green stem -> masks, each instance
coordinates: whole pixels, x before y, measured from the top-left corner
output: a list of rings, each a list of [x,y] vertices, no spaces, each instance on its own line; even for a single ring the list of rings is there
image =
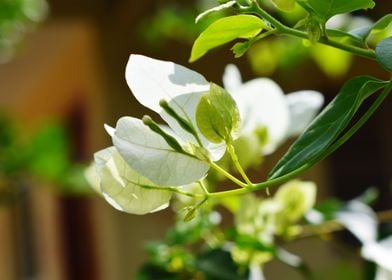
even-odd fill
[[[212,168],[213,168],[220,173],[236,184],[242,187],[243,188],[247,188],[248,186],[248,185],[244,183],[232,175],[215,163],[211,161],[210,164]],[[210,193],[209,196],[210,196],[215,193]]]
[[[248,185],[247,187],[252,186],[253,184],[248,177],[245,172],[240,163],[233,144],[233,140],[231,139],[230,138],[227,144],[227,149],[230,156],[232,160],[234,165],[245,181]]]
[[[256,3],[249,7],[245,7],[241,8],[242,12],[253,14],[262,18],[266,20],[273,26],[282,34],[290,36],[304,39],[308,39],[308,34],[305,32],[285,25],[271,15],[263,9]],[[327,37],[321,37],[318,42],[322,44],[334,47],[369,59],[375,60],[376,58],[374,50],[361,48],[355,46],[342,43],[343,42],[336,41]]]
[[[169,191],[177,193],[183,195],[195,198],[205,198],[205,195],[198,194],[187,192],[181,190],[177,187],[167,186],[155,186],[149,185],[135,184],[135,183],[131,181],[127,181],[142,188],[147,189],[160,190],[160,191],[164,190],[165,191]]]
[[[328,148],[326,150],[323,154],[307,163],[295,170],[287,174],[277,178],[271,180],[256,184],[250,187],[241,189],[237,189],[225,191],[210,193],[208,197],[220,198],[235,195],[239,195],[258,190],[265,189],[269,187],[283,183],[289,180],[294,178],[311,167],[318,162],[322,160],[339,148],[342,145],[354,134],[358,131],[359,128],[363,126],[366,122],[374,113],[386,98],[388,94],[392,89],[392,79],[368,110],[347,132]]]
[[[200,181],[199,179],[198,183],[206,196],[208,196],[210,193],[207,188],[203,181]]]

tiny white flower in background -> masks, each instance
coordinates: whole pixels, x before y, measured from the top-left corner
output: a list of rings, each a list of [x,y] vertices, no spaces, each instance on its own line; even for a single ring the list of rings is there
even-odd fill
[[[254,132],[257,128],[263,127],[267,129],[268,137],[268,141],[263,148],[263,154],[269,154],[275,151],[279,144],[280,144],[289,137],[296,136],[301,133],[316,115],[324,101],[322,94],[316,91],[307,90],[294,92],[285,95],[280,87],[272,80],[268,78],[259,78],[243,83],[240,72],[236,66],[232,65],[228,65],[225,70],[223,81],[224,85],[236,102],[239,109],[242,121],[242,134],[249,135]]]

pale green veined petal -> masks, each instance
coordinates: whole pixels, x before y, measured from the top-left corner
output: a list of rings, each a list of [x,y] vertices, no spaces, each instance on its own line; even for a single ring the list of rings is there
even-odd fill
[[[239,109],[242,120],[242,134],[252,133],[257,127],[266,127],[268,131],[268,137],[269,141],[265,145],[263,150],[264,154],[268,154],[274,151],[279,144],[284,140],[289,124],[289,112],[285,97],[280,87],[275,82],[270,79],[264,78],[258,78],[245,83],[239,88],[231,93],[236,102]]]
[[[159,105],[159,100],[164,99],[168,102],[177,96],[185,94],[205,92],[209,90],[209,84],[204,77],[196,72],[174,63],[155,59],[140,55],[135,55],[131,55],[126,68],[126,80],[134,96],[141,104],[154,111],[160,113],[162,109]]]
[[[176,111],[178,115],[187,120],[192,124],[201,141],[203,145],[210,153],[212,160],[215,161],[219,160],[225,153],[226,145],[223,143],[219,144],[215,144],[207,140],[200,132],[197,126],[196,121],[196,109],[199,103],[201,97],[204,92],[194,93],[183,95],[178,96],[172,99],[168,104]],[[166,121],[173,130],[178,137],[180,137],[183,142],[189,142],[197,144],[195,137],[181,128],[177,121],[166,113],[163,110],[160,114],[162,118]]]
[[[233,92],[242,85],[242,81],[241,74],[239,70],[236,65],[232,64],[230,64],[225,67],[225,70],[223,76],[223,84],[226,90],[230,92]]]
[[[97,172],[100,178],[100,188],[105,199],[115,208],[121,211],[141,215],[157,211],[167,207],[172,196],[172,192],[165,190],[148,189],[140,186],[143,185],[153,186],[153,183],[140,175],[129,167],[114,147],[111,147],[100,151],[95,154],[95,157]]]
[[[299,135],[308,125],[315,117],[322,106],[324,101],[324,98],[322,94],[316,91],[305,90],[291,93],[286,95],[286,100],[289,108],[290,116],[290,124],[287,133],[286,137],[291,137]]]
[[[161,136],[151,130],[138,119],[130,117],[123,117],[117,122],[116,131],[113,137],[113,143],[126,162],[136,171],[153,182],[158,185],[175,186],[180,186],[195,182],[203,177],[209,169],[210,165],[194,157],[173,150],[164,140]]]

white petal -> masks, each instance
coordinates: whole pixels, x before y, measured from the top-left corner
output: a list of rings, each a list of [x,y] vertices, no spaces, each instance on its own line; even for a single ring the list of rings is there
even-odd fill
[[[140,175],[129,167],[119,154],[114,147],[110,147],[95,154],[95,157],[97,165],[97,170],[100,177],[102,194],[109,204],[121,211],[140,215],[149,213],[166,208],[172,195],[172,192],[165,190],[146,189],[140,186],[139,184],[151,186],[153,183]]]
[[[225,89],[230,92],[234,91],[239,88],[242,84],[242,80],[240,71],[239,70],[236,65],[232,64],[230,64],[225,67],[225,70],[223,76],[223,84]]]
[[[390,276],[392,276],[392,236],[390,236],[377,243],[376,242],[367,244],[362,248],[361,253],[364,258],[373,262],[377,264],[384,272],[384,273],[388,271]],[[389,278],[380,278],[381,279],[391,279]]]
[[[112,127],[106,124],[104,124],[104,127],[106,131],[108,134],[109,135],[112,137],[114,135],[115,129]]]
[[[284,140],[289,123],[289,112],[285,97],[280,87],[272,80],[265,78],[260,78],[245,83],[238,89],[232,92],[232,95],[236,102],[239,108],[243,127],[243,133],[252,133],[258,126],[265,126],[268,131],[269,140],[265,148],[264,153],[267,154],[273,152],[280,143]]]
[[[375,242],[377,237],[377,226],[378,228],[377,216],[371,208],[365,204],[358,201],[351,201],[345,209],[337,213],[337,217],[338,221],[346,227],[353,235],[357,237],[360,242],[364,244]]]
[[[164,140],[161,136],[151,130],[143,124],[141,120],[129,117],[123,117],[117,123],[115,135],[113,137],[113,143],[126,162],[136,171],[153,182],[158,185],[177,186],[188,184],[196,181],[200,179],[205,175],[209,168],[208,164],[193,157],[174,151]]]
[[[159,105],[159,100],[164,99],[168,102],[175,97],[184,94],[204,92],[209,91],[209,84],[204,77],[196,72],[177,64],[171,62],[153,59],[142,55],[131,55],[126,68],[126,80],[135,98],[143,105],[158,113],[162,111],[161,107]]]
[[[290,123],[289,128],[287,132],[287,137],[291,137],[299,135],[308,125],[314,118],[320,109],[324,102],[324,98],[322,94],[316,91],[306,90],[308,91],[300,91],[291,93],[285,96],[286,98],[290,113]]]

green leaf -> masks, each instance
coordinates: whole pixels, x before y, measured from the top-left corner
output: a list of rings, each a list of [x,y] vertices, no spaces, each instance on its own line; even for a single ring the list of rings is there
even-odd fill
[[[360,9],[364,9],[373,8],[375,5],[374,1],[370,0],[353,0],[349,1],[341,0],[296,0],[299,4],[314,16],[324,25],[328,19],[335,15],[340,14],[352,12]]]
[[[251,42],[250,41],[247,41],[243,42],[238,42],[230,49],[233,51],[235,58],[237,58],[242,57],[251,46]]]
[[[294,10],[295,6],[296,0],[272,0],[276,7],[284,11],[289,12],[293,10]]]
[[[199,271],[203,272],[207,280],[219,279],[222,280],[242,280],[249,279],[248,277],[249,272],[246,270],[242,270],[243,273],[241,275],[241,271],[238,266],[233,260],[231,256],[230,252],[226,251],[222,249],[215,249],[208,251],[197,258],[196,262],[196,266]]]
[[[233,139],[238,136],[240,125],[240,115],[236,103],[228,92],[224,89],[215,84],[211,83],[210,91],[202,96],[196,110],[196,122],[201,133],[210,141],[214,143],[220,143],[224,141],[228,141],[231,137]]]
[[[268,28],[264,22],[256,16],[248,15],[238,15],[234,16],[231,16],[220,19],[211,24],[208,28],[201,33],[194,43],[191,53],[190,62],[196,61],[212,49],[239,38],[248,39],[253,37],[260,33],[264,28]]]
[[[234,0],[230,1],[228,1],[220,5],[207,10],[200,14],[196,17],[195,22],[197,23],[202,19],[208,15],[215,12],[230,8],[236,4],[237,2]]]
[[[364,43],[362,39],[359,35],[352,33],[348,33],[340,30],[334,29],[327,29],[327,34],[329,38],[333,37],[335,39],[341,42],[348,44],[364,47]]]
[[[319,115],[310,125],[303,134],[299,137],[273,169],[270,173],[269,179],[273,179],[284,175],[293,171],[321,155],[325,149],[329,147],[338,137],[347,126],[364,100],[372,94],[384,86],[386,82],[367,76],[360,76],[352,79],[345,83],[338,94],[334,99]]]
[[[381,31],[388,27],[392,22],[392,14],[388,14],[378,20],[373,24],[368,26],[355,29],[349,32],[351,34],[359,38],[365,43],[367,39],[372,33]]]
[[[376,47],[376,57],[378,62],[387,70],[391,72],[392,72],[392,37],[389,37],[380,42]]]

